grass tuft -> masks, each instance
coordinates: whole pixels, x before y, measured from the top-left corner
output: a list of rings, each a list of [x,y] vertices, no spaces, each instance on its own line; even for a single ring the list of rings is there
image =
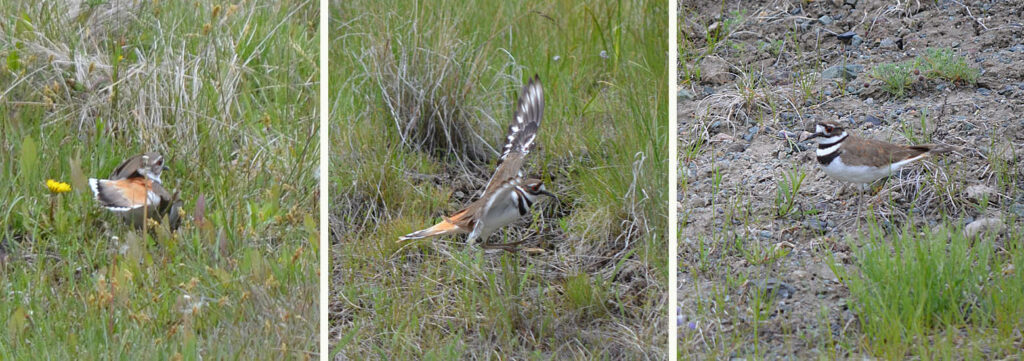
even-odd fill
[[[888,358],[901,358],[910,353],[933,355],[945,349],[951,353],[960,344],[959,330],[970,329],[971,337],[988,338],[999,336],[1005,337],[1008,330],[1021,327],[1022,320],[1018,317],[1024,310],[1021,306],[1019,294],[1024,274],[1006,266],[1024,258],[1024,248],[1014,244],[1003,256],[995,252],[993,238],[987,237],[974,241],[964,237],[962,228],[952,226],[948,221],[930,229],[923,229],[910,224],[904,226],[897,233],[889,235],[870,216],[862,242],[855,250],[856,268],[850,269],[833,266],[855,300],[852,305],[859,318],[862,329],[868,339],[867,347],[873,354]],[[994,342],[989,356],[1014,354],[1019,351]],[[966,349],[962,355],[982,355]]]

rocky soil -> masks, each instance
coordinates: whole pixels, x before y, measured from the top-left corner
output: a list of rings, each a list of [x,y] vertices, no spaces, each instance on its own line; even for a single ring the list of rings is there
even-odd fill
[[[850,294],[829,265],[851,267],[851,245],[856,244],[871,214],[887,232],[909,223],[929,227],[949,218],[971,232],[992,231],[1000,234],[996,242],[1009,242],[1008,229],[1021,227],[1024,216],[1024,171],[1020,162],[1024,132],[1024,1],[995,2],[837,0],[829,1],[680,1],[680,67],[679,116],[680,180],[679,297],[680,353],[687,358],[710,359],[749,358],[858,358],[864,354],[857,316],[848,308]],[[812,141],[801,142],[798,136],[816,121],[837,120],[857,135],[904,144],[932,142],[958,147],[952,154],[911,165],[873,189],[861,191],[828,177],[816,166]],[[975,84],[919,77],[902,98],[888,94],[871,74],[878,65],[912,60],[931,48],[951,49],[981,73]],[[779,190],[788,175],[805,174],[790,214],[779,216]],[[759,315],[759,293],[774,292],[773,305]]]

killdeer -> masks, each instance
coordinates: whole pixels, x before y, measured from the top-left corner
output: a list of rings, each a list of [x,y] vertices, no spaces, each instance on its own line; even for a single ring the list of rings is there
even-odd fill
[[[167,169],[160,154],[154,152],[150,152],[129,158],[116,168],[107,179],[89,178],[89,184],[97,201],[105,208],[120,215],[122,219],[136,227],[141,228],[144,222],[143,213],[148,213],[148,218],[160,219],[166,215],[170,224],[170,229],[175,230],[180,223],[180,215],[179,211],[182,203],[176,191],[173,196],[163,188],[160,177],[163,170]]]
[[[535,75],[521,90],[513,122],[508,129],[505,143],[495,171],[489,180],[481,197],[451,216],[428,228],[399,237],[400,241],[410,240],[442,235],[469,233],[467,241],[471,243],[479,239],[485,240],[495,231],[528,214],[531,206],[535,203],[540,195],[556,197],[546,190],[540,179],[526,178],[521,168],[525,157],[534,147],[538,128],[542,119],[544,104],[543,94],[539,76]],[[483,243],[482,247],[507,249],[518,245],[522,241],[502,244]]]
[[[815,132],[808,138],[817,138],[816,158],[826,174],[838,180],[854,183],[867,184],[884,177],[890,176],[903,166],[931,155],[946,153],[952,150],[949,146],[930,144],[904,146],[877,140],[858,137],[850,134],[837,122],[825,121],[816,124]]]

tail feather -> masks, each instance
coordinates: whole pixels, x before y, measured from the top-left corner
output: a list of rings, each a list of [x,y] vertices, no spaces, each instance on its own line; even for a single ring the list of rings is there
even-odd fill
[[[419,239],[453,233],[464,233],[467,231],[456,225],[447,219],[428,228],[421,230],[399,237],[399,241]]]
[[[934,154],[940,154],[952,152],[956,150],[957,149],[951,146],[949,146],[940,144],[934,146],[930,149],[929,153]]]
[[[941,144],[923,144],[910,146],[908,148],[932,155],[942,154],[954,151],[955,149],[954,147]]]

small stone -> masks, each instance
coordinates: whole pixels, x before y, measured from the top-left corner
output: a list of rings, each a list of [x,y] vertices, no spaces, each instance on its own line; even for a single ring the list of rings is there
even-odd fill
[[[936,88],[937,91],[942,91],[946,89],[948,87],[944,84],[941,84],[941,83],[937,85]]]
[[[710,86],[705,86],[703,89],[703,93],[705,97],[709,96],[714,94],[715,92],[714,88]]]
[[[681,101],[691,100],[695,98],[695,94],[687,89],[683,89],[681,88],[677,93],[677,99]]]
[[[824,25],[829,25],[833,22],[833,18],[828,15],[824,15],[819,18],[818,21]]]
[[[896,39],[892,38],[884,38],[880,43],[879,47],[882,49],[895,49],[897,48],[897,44]]]
[[[985,233],[994,234],[1000,233],[1005,227],[1005,225],[1001,219],[995,218],[984,218],[973,221],[964,228],[964,236],[968,238],[975,238]]]
[[[832,270],[832,268],[827,264],[821,263],[812,266],[813,270],[813,274],[818,278],[828,281],[833,282],[839,282],[838,278]]]
[[[1005,96],[1010,95],[1015,91],[1015,87],[1012,85],[1005,85],[998,93]]]
[[[851,44],[852,46],[857,47],[861,45],[862,44],[864,40],[861,36],[855,34],[851,42]]]
[[[826,90],[822,93],[827,97],[833,96],[831,95],[833,94],[831,90]]]
[[[809,219],[804,222],[805,226],[815,231],[824,232],[828,230],[829,226],[828,222],[817,219]]]
[[[981,87],[977,89],[978,93],[979,93],[984,96],[986,96],[990,95],[992,91],[990,89],[982,87]]]
[[[967,187],[965,191],[967,198],[971,200],[980,201],[984,199],[992,199],[992,197],[997,191],[991,187],[984,185],[980,184],[976,184]]]
[[[729,72],[729,65],[727,61],[720,57],[716,56],[707,56],[700,62],[701,76],[701,80],[707,83],[718,85],[725,84],[733,79],[734,75]]]
[[[793,7],[795,8],[791,9],[789,13],[792,15],[796,15],[801,13],[802,12],[802,8],[798,7]]]
[[[792,297],[796,293],[796,289],[792,286],[775,278],[770,278],[757,282],[757,286],[765,295],[773,295],[782,299],[787,299]]]
[[[802,270],[797,270],[792,272],[793,277],[797,279],[806,279],[809,275],[810,274],[806,271]]]
[[[783,121],[790,122],[796,120],[797,116],[795,113],[789,112],[783,112],[779,115]]]
[[[872,115],[867,115],[864,120],[865,125],[866,124],[870,124],[872,126],[879,126],[883,123],[881,119]]]
[[[1020,52],[1024,53],[1024,44],[1017,44],[1007,49],[1010,51],[1013,52]]]
[[[842,79],[851,80],[857,78],[858,74],[864,70],[864,66],[856,64],[848,64],[846,65],[836,65],[828,68],[821,73],[822,79],[844,78]]]
[[[856,34],[857,35],[854,31],[848,31],[841,34],[838,34],[837,37],[838,40],[844,43],[850,43]]]
[[[774,236],[772,232],[771,231],[763,230],[758,232],[758,236],[762,238],[769,239],[774,239]]]
[[[874,104],[874,100],[871,96],[864,101],[866,105],[872,105]]]
[[[776,133],[777,138],[785,140],[790,140],[795,141],[797,140],[799,135],[797,133],[785,130],[779,130],[777,134]]]
[[[711,143],[734,142],[736,139],[730,135],[725,133],[719,133],[709,138],[709,143]]]

